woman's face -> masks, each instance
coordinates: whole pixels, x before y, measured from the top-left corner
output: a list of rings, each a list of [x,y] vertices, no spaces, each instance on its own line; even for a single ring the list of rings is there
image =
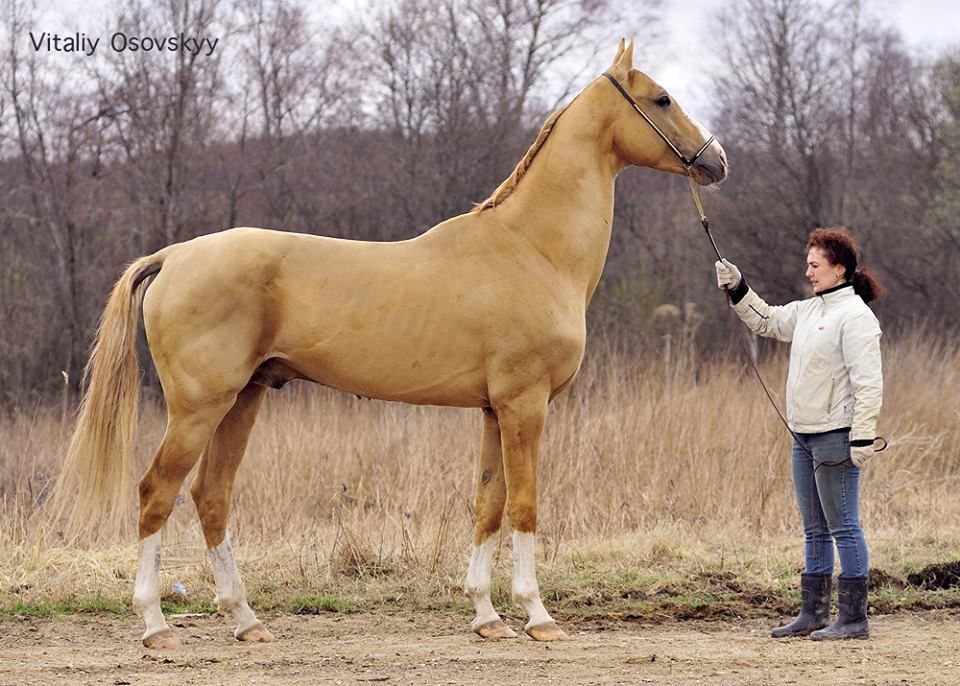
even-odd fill
[[[830,263],[820,248],[813,247],[808,251],[807,262],[807,269],[805,275],[810,281],[814,289],[818,293],[829,289],[843,282],[845,269],[843,266]]]

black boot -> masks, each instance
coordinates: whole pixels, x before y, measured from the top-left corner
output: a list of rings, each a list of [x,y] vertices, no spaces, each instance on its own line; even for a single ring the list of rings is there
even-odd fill
[[[868,584],[868,577],[863,577],[847,579],[840,577],[838,583],[838,594],[839,616],[836,622],[827,628],[812,633],[810,637],[815,640],[869,639],[869,630],[867,618],[867,610],[868,600],[867,596]]]
[[[809,635],[813,631],[826,627],[829,622],[832,576],[828,574],[813,574],[803,573],[801,577],[801,613],[792,623],[773,629],[770,635],[774,638],[778,638]]]

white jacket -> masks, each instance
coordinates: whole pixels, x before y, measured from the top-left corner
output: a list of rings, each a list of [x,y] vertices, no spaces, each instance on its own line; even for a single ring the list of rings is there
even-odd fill
[[[850,440],[873,440],[876,435],[876,425],[881,406],[883,385],[880,346],[881,330],[874,314],[848,283],[813,297],[781,306],[770,306],[751,289],[733,308],[751,330],[761,335],[792,342],[786,395],[788,424],[793,431],[800,433],[819,433],[841,428],[851,428]]]

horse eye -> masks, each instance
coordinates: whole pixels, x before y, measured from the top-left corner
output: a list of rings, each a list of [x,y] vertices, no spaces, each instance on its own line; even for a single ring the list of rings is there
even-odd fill
[[[659,98],[655,101],[658,106],[665,107],[669,106],[671,104],[671,100],[669,96],[664,95]]]

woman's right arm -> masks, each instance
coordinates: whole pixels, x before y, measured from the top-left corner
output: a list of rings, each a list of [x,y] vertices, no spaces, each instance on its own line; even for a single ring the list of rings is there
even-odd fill
[[[755,333],[783,341],[791,341],[798,318],[799,301],[795,301],[782,306],[772,306],[767,303],[747,285],[740,272],[733,264],[725,259],[716,263],[718,285],[728,292],[733,309],[745,324]]]

